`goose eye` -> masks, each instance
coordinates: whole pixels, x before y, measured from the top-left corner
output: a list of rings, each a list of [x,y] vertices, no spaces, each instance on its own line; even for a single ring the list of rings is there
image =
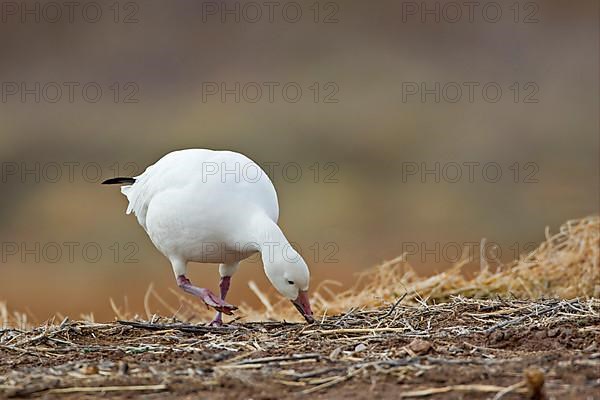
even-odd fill
[[[288,280],[288,282],[287,280],[288,284],[292,285],[295,283],[292,281]]]

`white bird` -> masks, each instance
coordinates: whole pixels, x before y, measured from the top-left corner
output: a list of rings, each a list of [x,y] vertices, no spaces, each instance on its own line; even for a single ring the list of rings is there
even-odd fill
[[[309,270],[303,258],[294,250],[277,224],[279,209],[276,191],[269,177],[254,161],[239,153],[228,151],[216,151],[205,149],[187,149],[169,153],[134,178],[122,177],[106,180],[102,184],[126,184],[120,188],[128,200],[127,214],[134,213],[157,249],[169,259],[179,287],[188,293],[198,297],[207,305],[217,310],[217,314],[211,324],[222,325],[222,313],[231,314],[237,307],[225,302],[232,275],[238,270],[240,260],[260,252],[266,276],[281,295],[289,299],[309,323],[314,321],[308,297]],[[194,286],[186,276],[186,268],[189,261],[204,263],[219,263],[220,281],[220,298],[207,289]]]

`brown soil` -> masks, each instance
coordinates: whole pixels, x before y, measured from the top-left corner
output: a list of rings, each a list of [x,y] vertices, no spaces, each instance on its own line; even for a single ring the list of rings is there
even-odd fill
[[[600,399],[600,300],[547,300],[539,302],[475,300],[456,298],[450,304],[407,306],[400,303],[376,310],[353,310],[312,325],[270,322],[238,324],[221,328],[212,328],[163,319],[152,321],[126,321],[107,324],[68,321],[25,331],[14,329],[0,330],[0,397],[89,398],[202,398],[229,399],[234,398],[277,399],[286,398],[337,399],[447,398],[454,399],[519,399],[523,398]]]

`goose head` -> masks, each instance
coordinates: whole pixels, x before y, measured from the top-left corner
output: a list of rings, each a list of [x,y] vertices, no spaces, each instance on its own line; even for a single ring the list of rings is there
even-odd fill
[[[265,257],[264,251],[263,254],[263,263],[265,268],[265,272],[270,282],[281,295],[291,301],[296,308],[308,323],[314,322],[313,314],[308,297],[308,293],[310,277],[310,273],[307,265],[303,258],[287,243],[285,248],[280,251],[276,249]]]

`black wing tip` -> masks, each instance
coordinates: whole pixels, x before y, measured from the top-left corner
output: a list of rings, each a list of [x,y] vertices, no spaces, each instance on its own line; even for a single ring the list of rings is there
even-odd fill
[[[116,178],[111,178],[106,180],[101,183],[104,184],[109,185],[114,184],[133,184],[135,181],[135,179],[130,177],[114,177]]]

